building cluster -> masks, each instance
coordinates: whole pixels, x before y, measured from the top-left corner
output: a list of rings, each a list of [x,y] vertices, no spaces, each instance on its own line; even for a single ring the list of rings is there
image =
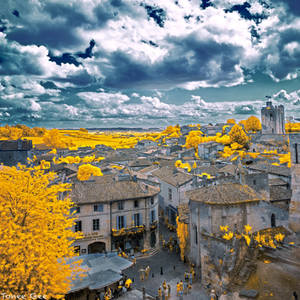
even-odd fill
[[[230,158],[220,158],[219,153],[225,146],[215,142],[199,143],[197,158],[193,148],[189,149],[184,148],[186,137],[193,127],[181,126],[181,137],[166,139],[165,146],[147,139],[139,141],[134,149],[113,149],[100,145],[93,149],[86,147],[75,151],[61,150],[60,155],[77,155],[82,157],[88,155],[102,156],[106,158],[97,163],[104,175],[100,177],[92,177],[86,181],[78,181],[77,176],[77,166],[68,164],[54,165],[50,168],[59,174],[60,180],[73,183],[71,196],[76,205],[73,209],[76,222],[73,231],[82,231],[83,238],[74,242],[75,251],[81,255],[119,251],[131,256],[146,250],[159,248],[159,215],[172,225],[176,225],[176,219],[179,213],[179,208],[183,205],[188,208],[185,220],[188,224],[189,234],[186,256],[198,269],[203,283],[214,285],[220,278],[220,271],[215,267],[220,260],[227,259],[228,270],[222,278],[223,285],[230,284],[233,271],[247,273],[250,265],[240,263],[245,258],[241,255],[226,256],[226,241],[220,237],[220,226],[227,226],[236,233],[242,233],[245,225],[251,225],[253,233],[269,229],[300,231],[300,135],[289,135],[289,143],[284,131],[284,108],[275,106],[269,101],[261,111],[262,131],[251,136],[250,150],[254,152],[263,152],[263,150],[276,150],[280,153],[285,153],[290,149],[292,160],[292,168],[285,165],[274,165],[271,155],[267,154],[262,157],[238,159],[232,162]],[[8,142],[0,142],[0,154],[2,161],[14,152],[21,159],[32,146],[18,141],[9,148]],[[201,126],[201,131],[208,136],[212,136],[221,131],[225,124]],[[42,149],[35,149],[38,159],[52,160],[54,154],[49,154]],[[189,172],[185,169],[174,167],[177,160],[195,167]],[[232,125],[225,129],[230,130]]]

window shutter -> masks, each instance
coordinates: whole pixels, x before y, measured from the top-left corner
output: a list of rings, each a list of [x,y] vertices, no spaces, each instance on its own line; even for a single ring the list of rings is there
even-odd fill
[[[142,213],[139,213],[139,225],[143,225],[143,217]]]
[[[134,212],[132,215],[132,226],[135,226],[134,217]]]
[[[126,228],[127,227],[126,222],[126,216],[124,214],[123,218],[124,216],[124,227]]]

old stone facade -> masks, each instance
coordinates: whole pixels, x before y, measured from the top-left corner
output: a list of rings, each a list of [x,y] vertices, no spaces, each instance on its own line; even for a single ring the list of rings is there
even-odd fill
[[[137,181],[136,179],[129,176],[111,175],[106,175],[102,177],[96,177],[92,180],[80,182],[75,182],[72,193],[72,199],[76,203],[75,212],[76,223],[73,230],[83,232],[83,238],[74,242],[75,250],[83,254],[110,251],[116,250],[120,248],[128,253],[145,249],[154,248],[158,246],[158,198],[159,188],[148,186]]]
[[[180,204],[183,204],[189,202],[184,193],[192,188],[193,176],[182,172],[173,167],[166,166],[155,171],[151,173],[157,179],[160,184],[161,190],[159,194],[159,203],[160,207],[164,212],[165,216],[167,216],[169,221],[172,225],[176,225],[176,217],[178,213],[177,209]]]
[[[5,165],[12,166],[17,165],[17,163],[25,164],[27,161],[27,157],[29,156],[29,152],[32,148],[32,141],[26,140],[22,140],[18,139],[20,140],[6,140],[0,141],[0,163],[2,163]]]
[[[214,186],[206,187],[187,192],[189,198],[190,216],[190,251],[189,258],[199,269],[203,284],[215,283],[215,280],[230,280],[226,277],[231,270],[224,271],[221,266],[225,262],[233,270],[240,257],[233,258],[237,261],[224,262],[227,259],[233,259],[232,255],[224,255],[230,253],[227,243],[221,236],[220,226],[228,226],[230,230],[236,233],[242,233],[245,225],[250,224],[253,232],[268,228],[279,226],[287,226],[288,218],[288,212],[274,206],[263,197],[248,186],[237,183],[227,183]],[[222,270],[223,274],[220,278],[220,270]],[[221,269],[218,271],[219,265]]]
[[[289,209],[289,227],[295,232],[300,232],[300,134],[294,134],[290,136],[290,147],[292,167],[291,166],[292,174],[292,196]]]
[[[284,134],[285,132],[285,119],[284,106],[282,105],[277,106],[273,106],[272,102],[268,101],[267,103],[266,101],[266,107],[261,108],[261,115],[262,133],[265,134]]]

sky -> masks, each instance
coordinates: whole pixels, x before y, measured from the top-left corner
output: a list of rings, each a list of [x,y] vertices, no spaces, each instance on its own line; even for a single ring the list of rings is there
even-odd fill
[[[266,96],[270,96],[275,105],[284,104],[287,117],[300,117],[300,2],[296,0],[177,0],[67,0],[6,0],[0,9],[0,125],[23,123],[29,126],[37,126],[65,128],[120,127],[164,127],[171,124],[211,123],[224,122],[230,118],[245,119],[252,115],[260,116],[260,110],[266,100]]]

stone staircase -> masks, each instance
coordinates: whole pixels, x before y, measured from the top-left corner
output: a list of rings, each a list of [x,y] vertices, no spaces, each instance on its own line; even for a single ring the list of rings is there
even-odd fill
[[[286,243],[282,244],[281,246],[274,249],[271,248],[266,250],[264,253],[264,257],[271,260],[278,261],[300,267],[300,262],[299,257],[296,257],[295,252],[295,250],[300,248],[300,242],[296,240],[294,244]]]
[[[136,257],[137,260],[145,258],[148,258],[153,256],[157,254],[160,251],[156,248],[151,248],[150,250],[145,253],[141,255]]]

